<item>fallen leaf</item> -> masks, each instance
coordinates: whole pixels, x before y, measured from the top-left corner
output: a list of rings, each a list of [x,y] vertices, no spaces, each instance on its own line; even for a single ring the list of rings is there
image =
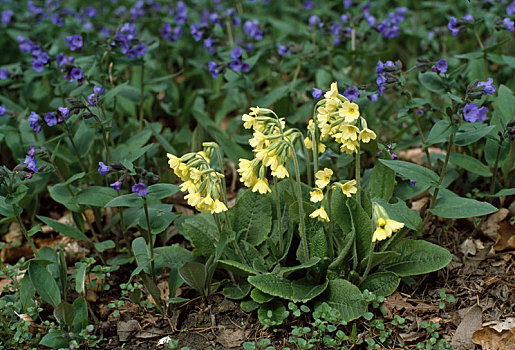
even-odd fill
[[[499,224],[509,215],[509,210],[505,208],[501,208],[496,212],[490,215],[486,221],[481,225],[481,229],[483,233],[494,241],[495,241],[498,234]]]
[[[499,228],[497,232],[497,237],[493,248],[497,251],[502,251],[510,249],[515,249],[515,225],[510,224],[510,222],[506,221],[500,223]]]
[[[476,246],[471,238],[468,238],[460,244],[459,249],[461,253],[465,256],[469,255],[471,256],[475,256],[477,252]]]
[[[429,197],[426,196],[411,202],[411,209],[416,211],[420,213],[427,205],[429,202]]]
[[[8,264],[12,265],[18,262],[19,258],[25,257],[28,261],[33,255],[33,251],[29,246],[25,245],[23,246],[6,246],[1,249],[0,254],[0,258],[3,264]]]
[[[235,348],[240,346],[246,339],[246,335],[244,329],[230,328],[221,327],[217,336],[217,341],[225,348]]]
[[[23,240],[23,233],[22,233],[19,225],[15,222],[14,222],[10,224],[8,233],[3,236],[3,240],[7,243],[12,244],[10,243],[15,243],[22,242]]]
[[[485,327],[474,332],[472,336],[472,341],[476,344],[481,346],[483,350],[511,350],[515,349],[515,318],[511,318],[503,322],[490,327]]]
[[[161,293],[161,300],[165,301],[169,299],[169,286],[167,281],[162,281],[158,283],[157,286]]]
[[[119,321],[117,324],[117,334],[121,342],[124,342],[130,339],[133,334],[141,330],[141,327],[138,321],[134,320],[131,320],[127,321]]]
[[[142,339],[147,339],[154,338],[160,336],[162,336],[167,333],[167,332],[158,328],[152,327],[152,328],[139,331],[136,333],[135,338]]]
[[[452,348],[457,350],[462,349],[469,349],[473,348],[472,338],[472,334],[477,330],[481,328],[482,324],[482,311],[480,307],[476,305],[474,305],[466,312],[453,337],[451,343]]]
[[[398,154],[399,158],[405,160],[411,161],[420,165],[424,164],[423,163],[422,159],[426,156],[424,149],[420,148],[414,148],[416,149],[411,149],[404,151],[400,151]],[[435,147],[429,147],[428,150],[430,154],[438,154],[445,155],[445,151],[439,148]]]

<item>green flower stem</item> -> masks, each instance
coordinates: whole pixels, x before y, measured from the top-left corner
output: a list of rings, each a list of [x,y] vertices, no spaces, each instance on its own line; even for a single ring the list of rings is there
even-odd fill
[[[73,136],[69,127],[66,123],[63,123],[65,126],[67,133],[69,139],[72,145],[72,147],[75,153],[77,158],[82,172],[87,173],[86,169],[84,165],[79,152],[75,143],[73,139]]]
[[[368,257],[367,265],[361,281],[365,280],[369,273],[370,272],[373,255],[374,250],[375,246],[375,242],[371,242],[370,245]],[[372,225],[372,238],[373,236],[374,229]]]
[[[505,168],[508,169],[508,176],[511,171],[512,168],[513,170],[513,165],[515,161],[515,142],[511,142],[510,149],[509,157],[507,162],[505,164]],[[505,185],[507,188],[511,187],[513,177],[507,176],[505,178]]]
[[[294,86],[299,75],[301,67],[301,62],[299,61],[296,67],[292,81],[290,86],[290,90],[293,90],[294,88]]]
[[[142,130],[143,126],[143,116],[144,92],[144,60],[142,57],[141,64],[141,69],[140,88],[140,93],[139,120],[139,130]]]
[[[305,158],[306,168],[307,180],[308,186],[312,187],[312,181],[313,183],[311,168],[310,152],[308,150],[305,146],[303,142],[302,141],[302,146]]]
[[[494,194],[495,188],[496,179],[497,175],[498,164],[501,150],[502,146],[502,138],[499,142],[494,165],[493,170],[492,180],[490,188],[490,194]]]
[[[280,256],[282,256],[283,252],[283,240],[282,223],[281,212],[280,203],[280,199],[278,189],[277,178],[275,177],[273,178],[274,182],[274,187],[275,193],[276,205],[278,224],[278,230],[279,246]]]
[[[112,162],[112,159],[108,142],[108,139],[106,131],[104,125],[102,124],[101,128],[105,147],[109,162]],[[100,117],[101,113],[97,103],[97,107],[99,122],[102,123],[103,121]]]
[[[227,202],[227,188],[225,180],[225,175],[224,178],[220,180],[222,184],[222,200],[226,207],[227,207],[228,203]],[[221,174],[224,175],[223,159],[221,153],[221,152],[219,147],[217,143],[215,149],[216,147],[217,158],[219,163]],[[226,224],[229,230],[232,230],[231,224],[228,215],[227,211],[224,212]]]
[[[360,197],[361,193],[360,182],[360,172],[361,174],[360,165],[360,144],[358,144],[357,148],[356,159],[355,164],[356,162],[355,169],[355,177],[357,190],[356,197],[357,202],[361,204]]]
[[[151,259],[151,267],[152,277],[155,283],[156,281],[156,275],[154,257],[154,242],[151,230],[150,221],[148,210],[148,205],[146,196],[143,196],[144,202],[144,209],[146,218],[147,226],[148,244],[150,249]]]
[[[30,245],[35,257],[39,257],[39,255],[36,247],[33,240],[32,239],[29,235],[24,225],[20,215],[15,204],[13,203],[12,202],[12,207],[15,214],[15,217],[18,224],[29,244]]]
[[[302,195],[300,171],[296,154],[295,149],[292,143],[288,141],[291,150],[294,163],[295,170],[297,183],[297,197],[299,209],[299,228],[301,239],[302,244],[304,248],[304,257],[305,261],[309,261],[309,254],[306,234],[304,218],[304,213]]]
[[[431,171],[432,169],[432,165],[429,151],[427,147],[425,146],[425,142],[426,142],[424,137],[419,118],[416,112],[414,113],[415,117],[415,120],[419,134],[422,144],[422,146],[426,155],[428,162],[428,167]]]
[[[336,241],[334,237],[334,224],[333,220],[330,220],[329,225],[329,237],[328,241],[329,247],[329,259],[332,261],[334,258],[334,242]],[[331,218],[332,214],[332,209],[331,200],[333,188],[329,188],[327,192],[327,209],[328,217]]]
[[[229,19],[227,19],[225,23],[226,25],[227,33],[229,41],[231,47],[234,47],[234,41],[232,31],[231,23]]]
[[[481,39],[477,31],[475,25],[473,28],[473,32],[476,39],[483,53],[483,57],[485,73],[485,80],[489,79],[488,78],[488,63],[487,56],[486,52],[484,52],[485,49]]]
[[[450,137],[445,159],[439,180],[438,185],[434,190],[431,199],[430,206],[428,209],[424,219],[417,231],[421,231],[424,228],[431,216],[430,210],[434,208],[441,183],[442,184],[446,171],[450,156],[451,151],[456,133],[457,132],[453,132]]]
[[[319,168],[318,159],[318,155],[319,153],[318,148],[320,140],[319,141],[320,135],[318,125],[316,109],[315,109],[313,113],[314,133],[312,141],[313,145],[312,147],[313,149],[313,174],[317,174],[315,173],[318,172]]]

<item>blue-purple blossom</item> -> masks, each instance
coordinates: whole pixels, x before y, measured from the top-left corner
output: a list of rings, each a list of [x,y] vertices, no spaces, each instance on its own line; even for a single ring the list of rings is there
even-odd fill
[[[25,37],[23,36],[18,36],[17,39],[17,43],[18,41],[20,51],[24,52],[22,53],[26,53],[30,52],[33,46],[34,45],[32,41],[25,39]]]
[[[378,99],[379,95],[376,93],[375,93],[371,95],[370,94],[369,98],[371,102],[376,102]]]
[[[496,90],[496,88],[494,84],[493,85],[493,80],[492,78],[488,78],[486,82],[480,82],[476,85],[479,87],[484,87],[483,94],[484,95],[490,94],[491,96]]]
[[[237,46],[233,49],[231,50],[230,57],[234,59],[237,59],[241,57],[242,53],[241,47]]]
[[[391,152],[391,159],[393,160],[397,160],[398,158],[398,156],[393,152]]]
[[[229,66],[230,69],[236,72],[240,71],[242,67],[242,63],[239,59],[235,59],[230,61]]]
[[[33,59],[31,62],[33,68],[36,72],[40,73],[44,71],[44,63],[36,59]]]
[[[317,88],[313,88],[312,92],[312,96],[315,100],[319,100],[322,96],[324,92],[323,90]]]
[[[314,15],[311,15],[308,20],[308,24],[313,27],[322,27],[323,25],[323,24],[318,16]]]
[[[309,10],[311,10],[313,7],[313,1],[309,0],[307,0],[303,2],[304,9]]]
[[[27,155],[34,157],[35,155],[35,146],[31,146],[31,148],[30,146],[27,152]]]
[[[66,56],[62,54],[58,54],[56,57],[56,61],[59,67],[62,67],[67,61],[67,60]]]
[[[0,67],[0,80],[3,80],[8,79],[9,75],[9,73],[6,68],[2,67],[1,69]]]
[[[212,61],[209,61],[208,64],[208,68],[209,72],[212,76],[212,77],[216,79],[218,76],[220,72],[219,66],[216,62]]]
[[[69,47],[71,51],[80,50],[82,49],[83,45],[83,39],[81,35],[77,34],[74,35],[66,37],[66,40]]]
[[[98,171],[101,176],[103,176],[109,173],[110,172],[110,168],[105,164],[102,162],[98,162],[99,166]]]
[[[199,41],[202,39],[203,33],[200,28],[197,24],[194,23],[190,25],[190,28],[191,34],[195,41]]]
[[[37,162],[36,158],[29,155],[27,155],[24,161],[24,164],[26,164],[28,169],[33,172],[36,173],[38,173]]]
[[[243,30],[245,34],[253,39],[258,41],[263,39],[263,33],[260,28],[260,22],[255,19],[251,21],[246,21],[243,26]]]
[[[103,95],[104,95],[104,87],[102,86],[94,86],[93,91],[95,95],[99,97]]]
[[[57,117],[54,113],[50,112],[48,112],[47,114],[46,112],[44,119],[48,126],[51,127],[57,125],[58,121]]]
[[[40,133],[42,129],[42,127],[40,123],[39,124],[40,116],[34,112],[31,112],[31,113],[28,118],[29,123],[31,128],[38,133]]]
[[[405,13],[408,11],[406,7],[400,7],[396,8],[394,12],[389,12],[384,20],[377,26],[377,30],[381,33],[383,37],[390,39],[397,37],[400,33],[400,29],[399,25],[405,18]]]
[[[117,192],[119,192],[121,188],[122,184],[122,182],[121,181],[117,181],[115,182],[111,184],[110,183],[110,187],[111,187]]]
[[[56,26],[62,27],[64,24],[64,20],[60,17],[58,13],[54,13],[52,14],[51,14],[50,18],[53,24],[58,25]]]
[[[506,30],[507,30],[513,33],[514,32],[514,28],[515,22],[513,21],[509,18],[504,18],[503,20],[503,24]]]
[[[346,14],[342,14],[340,18],[342,23],[345,24],[349,19],[349,18]]]
[[[73,80],[77,80],[79,81],[83,79],[83,73],[81,69],[79,68],[73,68],[70,74],[73,82]]]
[[[511,4],[507,6],[506,11],[506,12],[508,15],[512,15],[515,14],[515,0],[511,3]]]
[[[85,10],[86,17],[87,16],[91,18],[95,17],[97,13],[97,11],[94,7],[90,6],[87,6]]]
[[[421,108],[417,110],[417,114],[422,115],[426,112],[423,110],[425,109]]]
[[[457,36],[460,30],[460,28],[458,24],[458,20],[454,17],[452,15],[448,24],[448,28],[453,36]]]
[[[6,26],[10,24],[12,20],[14,13],[12,10],[3,10],[1,14],[1,20],[2,24]]]
[[[140,182],[132,186],[132,191],[133,193],[137,193],[138,196],[142,196],[147,195],[147,189],[146,185]]]
[[[369,6],[368,4],[363,7],[363,15],[367,23],[370,27],[374,26],[376,22],[376,18],[372,15],[370,14],[369,10]]]
[[[290,55],[290,51],[288,47],[288,46],[278,44],[277,47],[277,51],[280,56],[285,56]]]
[[[188,20],[187,13],[188,13],[186,4],[182,1],[178,1],[177,4],[175,12],[176,13],[175,22],[179,25],[185,24]]]
[[[480,123],[486,120],[486,113],[488,109],[485,107],[478,108],[477,104],[473,103],[469,103],[464,106],[462,113],[463,111],[463,116],[465,120],[472,123],[476,122],[480,122]]]
[[[440,74],[446,73],[448,68],[448,65],[446,61],[447,60],[441,59],[432,67],[432,70]]]
[[[69,109],[65,107],[58,107],[58,110],[63,118],[67,119],[69,117],[69,113],[70,113]]]
[[[354,87],[350,87],[343,92],[343,95],[350,101],[354,101],[358,99],[360,95],[359,91],[355,88]]]
[[[411,180],[410,178],[410,186],[413,187],[416,185],[416,181],[415,180]]]
[[[6,109],[5,105],[1,104],[3,105],[0,105],[0,117],[4,116],[6,113]]]
[[[463,20],[469,23],[474,23],[474,19],[472,15],[470,14],[465,15],[463,18],[462,16],[462,20]]]
[[[349,9],[352,5],[353,4],[352,0],[343,0],[343,3],[344,9]]]
[[[177,41],[182,35],[182,27],[178,26],[177,26],[173,28],[170,24],[166,23],[164,23],[162,27],[162,37],[173,42]]]
[[[244,72],[249,72],[250,70],[250,65],[246,62],[242,62],[241,67],[241,71]]]

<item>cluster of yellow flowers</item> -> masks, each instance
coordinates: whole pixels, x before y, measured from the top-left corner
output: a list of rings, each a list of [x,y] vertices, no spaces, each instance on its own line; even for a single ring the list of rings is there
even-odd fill
[[[359,152],[359,141],[367,143],[376,138],[376,133],[367,127],[366,120],[360,117],[359,109],[358,105],[349,101],[344,97],[338,93],[337,82],[331,83],[331,89],[324,94],[324,98],[318,102],[315,117],[316,125],[320,131],[320,141],[326,140],[331,136],[340,146],[340,151],[350,154]],[[311,120],[308,126],[309,136],[304,139],[305,146],[309,149],[313,148],[313,141],[315,133],[315,124]],[[319,142],[317,147],[320,154],[325,150],[325,145]],[[360,120],[362,130],[357,126]]]
[[[251,112],[242,116],[245,129],[253,129],[253,136],[248,142],[252,146],[255,156],[253,160],[240,159],[238,172],[240,175],[240,181],[244,183],[246,187],[252,188],[252,192],[258,192],[262,194],[271,192],[268,181],[266,177],[267,172],[267,168],[270,168],[272,176],[281,179],[289,176],[289,173],[285,166],[286,161],[291,155],[290,147],[296,138],[297,133],[293,130],[285,130],[285,123],[283,118],[279,119],[272,110],[258,107],[250,107]],[[275,117],[271,117],[272,113]]]
[[[389,216],[386,211],[382,206],[375,202],[373,202],[373,209],[374,225],[375,229],[373,234],[372,241],[373,242],[384,240],[392,236],[392,234],[398,231],[404,227],[404,223],[398,222],[389,218]]]
[[[172,154],[166,153],[169,160],[168,164],[174,172],[183,182],[180,186],[182,191],[188,193],[185,197],[188,204],[203,212],[218,213],[227,211],[226,205],[220,200],[223,190],[221,183],[224,179],[224,175],[217,172],[210,167],[210,159],[214,152],[213,148],[209,146],[205,146],[203,151],[195,153],[188,153],[179,158]]]
[[[356,180],[352,180],[348,181],[343,184],[339,182],[335,182],[332,186],[327,186],[330,184],[331,176],[333,175],[333,171],[327,167],[322,170],[318,171],[315,175],[315,183],[317,187],[312,191],[310,193],[310,199],[312,203],[323,202],[320,208],[312,212],[309,216],[312,218],[316,218],[320,221],[324,221],[329,222],[330,220],[324,206],[325,199],[326,197],[323,192],[326,187],[332,190],[340,189],[344,195],[351,198],[351,195],[357,193]]]

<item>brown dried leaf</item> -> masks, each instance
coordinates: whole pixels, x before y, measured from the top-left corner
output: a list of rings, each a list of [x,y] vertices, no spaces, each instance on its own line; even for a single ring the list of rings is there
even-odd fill
[[[12,222],[9,227],[9,231],[3,238],[5,242],[10,244],[13,243],[22,242],[23,240],[23,234],[18,223]]]
[[[123,342],[129,340],[133,334],[141,330],[141,327],[138,321],[134,320],[130,320],[126,322],[124,321],[119,321],[117,324],[117,334],[119,338],[120,341]]]
[[[473,347],[472,339],[471,339],[473,332],[481,328],[482,324],[482,311],[480,307],[474,304],[465,314],[452,339],[451,344],[454,349],[469,349]]]
[[[494,247],[495,251],[501,251],[511,249],[515,249],[515,225],[511,225],[508,221],[500,223],[499,228],[497,232],[497,236],[496,241]]]
[[[481,346],[483,350],[511,350],[515,349],[515,319],[511,319],[491,327],[485,327],[474,332],[472,336],[472,341],[476,344]]]
[[[420,213],[428,204],[429,202],[429,197],[425,196],[426,197],[423,197],[418,200],[413,201],[411,204],[411,209],[416,211]]]
[[[404,151],[400,151],[398,154],[399,158],[405,160],[411,161],[420,165],[424,164],[423,163],[422,158],[425,157],[425,153],[424,149],[420,148],[414,148],[416,149],[411,149]],[[435,147],[431,147],[429,148],[428,149],[430,154],[440,154],[445,155],[445,151],[440,149],[440,148]]]
[[[501,208],[496,212],[490,215],[486,221],[481,225],[481,229],[483,233],[494,241],[495,241],[498,234],[499,224],[509,215],[509,210],[505,208]]]
[[[0,258],[3,264],[15,264],[21,257],[25,257],[28,261],[33,255],[32,249],[29,246],[25,245],[16,247],[12,246],[6,246],[0,250]]]
[[[244,329],[233,328],[229,328],[221,327],[217,336],[217,341],[225,348],[235,348],[240,346],[246,339],[246,335]]]

